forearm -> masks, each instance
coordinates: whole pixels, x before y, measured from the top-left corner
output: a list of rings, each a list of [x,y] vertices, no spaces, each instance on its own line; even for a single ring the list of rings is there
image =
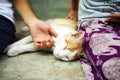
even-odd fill
[[[42,48],[48,47],[52,47],[54,45],[54,41],[53,41],[51,36],[57,36],[57,34],[47,23],[43,21],[38,19],[34,13],[32,11],[27,1],[28,0],[13,0],[13,2],[17,10],[20,14],[24,20],[27,25],[29,29],[34,42],[36,47],[38,48],[39,47],[44,47]]]
[[[28,23],[29,25],[29,21],[33,19],[34,19],[38,18],[36,16],[32,11],[27,1],[28,0],[13,0],[14,5],[16,8],[16,9],[19,13],[27,25]]]
[[[70,9],[73,10],[78,10],[78,8],[79,0],[71,0],[70,3]]]

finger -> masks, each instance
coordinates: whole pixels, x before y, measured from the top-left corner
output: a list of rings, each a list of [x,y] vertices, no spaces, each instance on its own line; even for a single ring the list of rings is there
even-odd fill
[[[75,21],[79,20],[77,18],[73,18],[74,22]]]
[[[50,43],[52,42],[46,42],[46,46],[49,48],[53,46],[54,45]]]
[[[120,20],[114,20],[110,19],[112,20],[106,20],[106,21],[108,24],[116,26],[114,25],[119,26],[120,26]]]
[[[66,17],[71,20],[75,20],[76,22],[76,18],[75,18],[71,16]]]
[[[38,38],[34,40],[35,44],[35,45],[37,48],[41,47],[45,47],[46,45],[46,41],[42,39],[42,40]]]
[[[55,30],[51,28],[50,27],[49,32],[52,36],[57,37],[59,35],[54,31]]]
[[[36,43],[35,41],[35,47],[37,48],[41,47],[41,43]]]
[[[115,18],[106,18],[105,22],[119,22],[120,20]]]
[[[120,24],[120,20],[109,19],[105,21],[111,23],[116,23]]]
[[[106,22],[110,21],[112,19],[110,18],[106,18],[105,21]]]
[[[47,47],[46,42],[45,44],[41,43],[35,43],[35,47],[38,48],[43,48]]]
[[[51,41],[46,42],[46,46],[50,48],[51,47],[54,45],[54,41],[53,40],[49,40]]]
[[[120,14],[111,14],[105,17],[109,18],[120,19]]]
[[[41,42],[41,47],[46,47],[46,41],[45,40]]]
[[[50,44],[54,44],[54,40],[52,39],[51,39],[48,41],[52,43]]]
[[[70,19],[70,16],[68,14],[67,18]]]

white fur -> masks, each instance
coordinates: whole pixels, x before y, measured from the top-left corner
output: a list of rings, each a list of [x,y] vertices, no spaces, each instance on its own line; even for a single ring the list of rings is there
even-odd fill
[[[83,43],[82,45],[83,41],[82,43],[84,33],[82,31],[81,33],[76,31],[77,29],[76,22],[72,21],[68,19],[53,19],[46,21],[58,34],[59,35],[55,38],[54,36],[53,39],[55,42],[54,46],[50,49],[46,49],[40,48],[39,49],[34,46],[34,43],[30,35],[10,45],[5,49],[5,52],[7,52],[7,55],[10,56],[15,56],[25,52],[31,51],[46,50],[50,50],[48,51],[52,50],[54,55],[55,56],[59,59],[66,61],[70,61],[78,59],[81,55],[84,55],[82,54],[83,46],[82,48]],[[75,45],[71,45],[67,43],[67,39],[68,41],[69,42],[73,42],[71,43]],[[68,40],[71,39],[70,41]],[[25,27],[24,29],[26,29]],[[72,35],[72,39],[71,37]],[[74,40],[75,38],[75,42]]]

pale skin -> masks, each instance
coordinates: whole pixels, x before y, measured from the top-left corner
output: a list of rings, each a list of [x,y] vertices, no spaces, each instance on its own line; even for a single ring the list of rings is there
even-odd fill
[[[53,46],[54,44],[54,40],[53,42],[52,36],[56,37],[57,35],[57,33],[45,22],[37,18],[36,16],[31,9],[27,1],[28,0],[13,0],[13,2],[17,10],[20,14],[24,21],[28,27],[30,31],[32,37],[36,47],[38,48],[41,47],[46,48],[44,47],[49,47],[49,48]]]
[[[78,18],[78,4],[80,0],[71,0],[70,3],[70,11],[67,17],[68,18],[74,20],[76,20],[77,22]],[[116,24],[120,25],[120,14],[108,14],[110,15],[106,16],[106,18],[105,22]]]
[[[42,47],[52,47],[54,44],[54,42],[52,38],[50,37],[55,36],[56,38],[57,34],[48,24],[41,20],[36,17],[36,16],[32,11],[27,1],[28,0],[13,0],[13,2],[17,10],[20,14],[25,22],[29,29],[34,42],[35,42],[35,45],[37,48]],[[78,4],[79,0],[71,0],[70,7],[70,12],[67,17],[68,18],[74,20],[76,20],[77,22],[78,18]],[[105,21],[108,22],[110,22],[120,24],[120,14],[111,14],[109,15],[108,15]]]

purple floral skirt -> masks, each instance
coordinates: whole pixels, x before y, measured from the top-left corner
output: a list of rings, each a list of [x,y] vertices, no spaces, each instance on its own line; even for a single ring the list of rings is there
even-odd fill
[[[80,59],[81,65],[82,63],[83,69],[84,71],[86,76],[86,80],[120,80],[120,26],[112,26],[102,21],[96,19],[92,19],[88,21],[83,23],[79,30],[81,30],[85,32],[84,39],[85,51],[88,58],[89,59]]]

